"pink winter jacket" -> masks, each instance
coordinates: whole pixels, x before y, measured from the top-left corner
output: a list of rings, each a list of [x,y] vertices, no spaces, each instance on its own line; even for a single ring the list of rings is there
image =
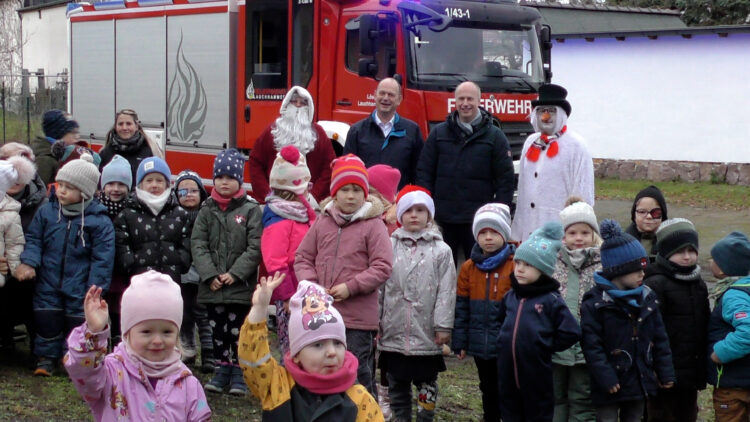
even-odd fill
[[[107,340],[109,336],[109,328],[97,333],[90,333],[85,323],[72,331],[68,339],[68,352],[64,358],[64,365],[75,387],[89,406],[96,421],[211,421],[211,413],[201,384],[184,364],[182,371],[158,380],[155,390],[151,385],[148,379],[128,356],[123,345],[116,346],[113,353],[107,355]]]
[[[377,330],[379,325],[378,316],[378,289],[389,277],[391,273],[393,256],[391,243],[385,226],[379,217],[384,211],[382,204],[371,196],[362,208],[357,212],[349,223],[340,227],[329,213],[334,201],[320,205],[325,209],[310,229],[297,250],[294,269],[298,279],[314,281],[328,289],[335,285],[345,283],[350,293],[350,298],[335,304],[336,309],[340,312],[348,329]]]
[[[263,215],[263,221],[264,227],[261,239],[261,253],[266,270],[269,275],[279,272],[286,274],[284,281],[273,291],[272,300],[289,300],[296,291],[297,283],[293,267],[297,249],[310,227],[310,223],[304,223],[280,217],[266,206]]]

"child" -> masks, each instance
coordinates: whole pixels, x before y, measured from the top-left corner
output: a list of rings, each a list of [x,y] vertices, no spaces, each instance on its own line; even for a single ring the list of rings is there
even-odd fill
[[[384,164],[378,164],[367,168],[369,187],[369,195],[380,200],[383,204],[385,211],[380,217],[386,225],[389,235],[393,233],[398,227],[396,212],[396,200],[397,188],[400,181],[401,175],[399,170]]]
[[[602,270],[594,274],[595,286],[584,295],[581,311],[583,337],[582,348],[591,376],[591,397],[597,413],[597,421],[640,421],[643,415],[647,396],[653,396],[659,388],[671,388],[675,380],[668,340],[658,307],[657,295],[641,283],[648,260],[646,251],[638,240],[623,232],[615,220],[604,220],[599,229],[604,241],[601,247]]]
[[[629,234],[639,240],[649,254],[649,262],[654,263],[656,256],[656,240],[655,233],[662,221],[667,220],[667,207],[666,202],[662,193],[656,186],[652,185],[638,192],[635,198],[631,210],[631,218],[632,224],[626,229],[626,233]]]
[[[136,174],[136,183],[135,194],[128,201],[124,210],[114,219],[118,262],[121,271],[129,276],[135,275],[153,269],[169,275],[175,282],[179,282],[182,274],[189,269],[191,260],[188,237],[190,220],[187,211],[181,208],[176,197],[170,188],[171,172],[166,162],[158,157],[149,157],[141,161]]]
[[[663,221],[656,233],[657,239],[657,251],[656,262],[648,266],[645,271],[644,283],[656,293],[659,303],[659,307],[669,340],[676,380],[674,388],[667,390],[659,390],[655,397],[650,397],[647,404],[649,421],[696,422],[698,414],[697,397],[698,391],[706,387],[707,329],[710,312],[707,287],[701,277],[701,268],[697,265],[698,251],[698,234],[690,220],[676,218]]]
[[[220,393],[229,385],[229,394],[244,396],[247,391],[238,362],[237,341],[243,317],[249,312],[252,294],[256,284],[256,271],[261,259],[260,242],[262,229],[261,210],[257,203],[248,199],[246,192],[242,187],[243,179],[244,159],[237,149],[229,149],[219,152],[214,163],[214,189],[198,213],[191,237],[193,261],[201,280],[198,293],[198,302],[206,305],[210,324],[213,329],[213,342],[214,358],[217,365],[214,375],[205,387],[208,391]]]
[[[21,204],[6,193],[11,188],[19,184],[26,185],[34,178],[36,170],[32,162],[20,156],[14,156],[0,162],[0,256],[6,257],[10,273],[14,272],[20,263],[20,256],[24,249],[25,240],[19,212],[21,208]],[[0,274],[0,287],[4,287],[6,274]]]
[[[391,274],[392,262],[392,248],[385,226],[379,218],[385,210],[368,200],[368,176],[362,160],[353,155],[349,154],[334,161],[330,188],[333,199],[322,204],[323,212],[310,229],[297,250],[294,267],[297,278],[315,281],[324,286],[337,302],[346,326],[347,348],[359,359],[358,381],[375,397],[373,378],[374,366],[374,339],[379,328],[378,313],[378,290]]]
[[[34,344],[34,353],[38,358],[34,376],[51,376],[56,362],[62,357],[66,334],[84,321],[83,302],[87,289],[94,285],[105,290],[109,287],[115,253],[113,225],[106,213],[106,208],[93,198],[100,175],[95,165],[84,159],[77,159],[68,163],[58,171],[56,178],[58,185],[54,198],[39,209],[27,230],[25,249],[21,256],[21,263],[16,270],[15,277],[19,280],[27,280],[37,277],[33,302],[37,330]]]
[[[209,323],[205,305],[197,303],[197,299],[200,277],[195,266],[191,265],[188,271],[182,274],[180,285],[184,304],[183,315],[183,322],[181,330],[181,340],[184,348],[183,357],[186,363],[194,362],[197,355],[195,337],[195,330],[197,325],[201,349],[201,371],[205,373],[214,373],[213,345],[212,340],[212,329]],[[175,192],[179,201],[179,205],[188,213],[187,236],[190,237],[192,233],[192,227],[202,204],[209,197],[198,174],[188,169],[179,173],[175,183]]]
[[[558,254],[553,278],[560,283],[560,293],[573,316],[580,322],[580,309],[583,295],[594,286],[594,273],[601,269],[599,228],[594,210],[589,204],[576,197],[572,197],[567,200],[568,204],[559,214],[564,229],[563,246]],[[591,386],[589,374],[580,344],[576,343],[573,347],[552,356],[555,399],[554,422],[580,421],[590,421],[595,419],[595,410],[591,402],[590,393]]]
[[[152,270],[133,277],[130,285],[122,295],[122,342],[115,347],[113,353],[106,355],[110,328],[108,324],[108,305],[101,297],[102,289],[92,285],[84,299],[85,323],[74,329],[67,340],[68,350],[64,360],[65,367],[75,387],[89,406],[96,421],[139,420],[208,421],[212,416],[200,383],[180,360],[181,355],[178,334],[182,316],[182,303],[179,288],[169,276]]]
[[[500,330],[498,341],[498,373],[500,389],[500,416],[504,422],[523,421],[547,421],[552,419],[554,408],[553,383],[551,360],[552,353],[567,349],[580,339],[580,331],[577,322],[566,306],[558,291],[560,285],[552,277],[563,231],[559,223],[549,222],[535,231],[516,250],[514,258],[514,270],[511,280],[512,289],[504,296],[499,314]]]
[[[320,286],[306,280],[300,281],[297,291],[290,300],[290,319],[289,324],[290,352],[284,356],[285,366],[281,367],[270,353],[266,320],[269,304],[273,290],[282,283],[284,275],[275,272],[274,278],[260,278],[260,284],[253,294],[252,307],[242,327],[240,335],[240,360],[245,379],[252,392],[261,402],[263,409],[263,420],[284,421],[297,421],[315,419],[340,422],[376,422],[385,420],[376,402],[363,386],[356,383],[358,362],[355,356],[347,350],[345,329],[342,316],[332,305],[334,299]]]
[[[513,271],[513,255],[516,247],[506,241],[510,236],[510,211],[507,205],[499,203],[485,205],[478,209],[475,215],[472,227],[476,243],[472,250],[470,259],[466,260],[461,267],[458,277],[457,294],[452,348],[461,361],[467,354],[473,356],[479,377],[479,387],[482,393],[482,404],[485,422],[500,422],[497,364],[497,340],[500,330],[500,313],[502,299],[511,287],[510,277]]]
[[[708,373],[708,382],[715,386],[713,393],[713,400],[716,422],[742,421],[747,420],[750,413],[750,354],[748,328],[750,324],[750,276],[750,241],[742,232],[732,232],[715,244],[711,250],[712,261],[711,270],[714,276],[721,280],[717,285],[719,295],[709,319],[707,340],[710,354]]]
[[[283,356],[289,351],[288,324],[289,319],[288,301],[297,289],[297,280],[293,268],[295,252],[316,217],[315,213],[306,198],[311,175],[304,158],[294,146],[285,146],[278,154],[272,166],[269,178],[270,195],[265,198],[266,206],[263,212],[263,233],[261,239],[261,252],[265,266],[269,274],[277,272],[286,275],[283,283],[274,290],[272,297],[276,310],[277,331],[280,350]]]
[[[378,344],[380,369],[387,374],[392,412],[398,421],[410,421],[412,413],[412,382],[419,392],[417,403],[417,420],[422,421],[433,421],[438,389],[437,381],[438,373],[447,370],[442,355],[442,345],[449,343],[453,324],[455,304],[455,268],[450,247],[444,242],[434,223],[434,203],[428,192],[423,188],[406,184],[397,197],[397,218],[401,226],[392,235],[394,261],[391,276],[384,285],[380,298],[381,332]]]

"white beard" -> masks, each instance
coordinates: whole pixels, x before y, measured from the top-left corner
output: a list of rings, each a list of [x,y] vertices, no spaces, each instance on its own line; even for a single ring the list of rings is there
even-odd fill
[[[274,146],[278,152],[285,146],[292,145],[296,147],[302,155],[305,155],[314,149],[317,138],[317,134],[308,118],[308,106],[298,108],[293,105],[289,105],[282,112],[280,117],[276,119],[274,127],[271,132],[274,139]]]

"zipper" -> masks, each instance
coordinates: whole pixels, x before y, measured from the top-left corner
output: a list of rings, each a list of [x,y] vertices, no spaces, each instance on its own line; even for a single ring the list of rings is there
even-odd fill
[[[519,303],[516,317],[514,327],[512,338],[512,357],[514,370],[514,374],[516,383],[516,387],[520,390],[520,381],[518,373],[518,368],[516,354],[516,342],[517,332],[523,305],[526,299],[527,298],[522,298]]]
[[[64,274],[67,248],[69,239],[68,240],[71,227],[72,220],[68,220],[67,225],[65,240],[63,247],[62,254],[62,259],[60,269],[60,287],[62,287],[62,283],[65,278]]]
[[[334,254],[334,260],[333,265],[331,271],[331,287],[333,286],[335,269],[336,268],[336,264],[338,252],[340,242],[340,238],[342,229],[340,226],[338,229],[336,246]]]
[[[489,345],[488,343],[489,339],[489,312],[484,312],[485,316],[484,321],[485,319],[484,330],[484,348],[485,353],[488,353]],[[490,304],[489,297],[490,284],[489,279],[489,273],[485,273],[486,277],[486,281],[485,300],[487,308],[487,311],[489,311]]]

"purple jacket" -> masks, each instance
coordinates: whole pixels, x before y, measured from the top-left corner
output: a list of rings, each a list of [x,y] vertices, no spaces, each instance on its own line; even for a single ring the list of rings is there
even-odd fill
[[[211,413],[201,384],[184,364],[182,371],[158,380],[154,389],[148,379],[128,356],[123,345],[116,346],[113,353],[107,355],[107,340],[109,336],[109,327],[98,333],[90,333],[85,323],[72,331],[68,339],[68,352],[64,358],[64,365],[75,387],[89,406],[96,421],[211,421]]]

